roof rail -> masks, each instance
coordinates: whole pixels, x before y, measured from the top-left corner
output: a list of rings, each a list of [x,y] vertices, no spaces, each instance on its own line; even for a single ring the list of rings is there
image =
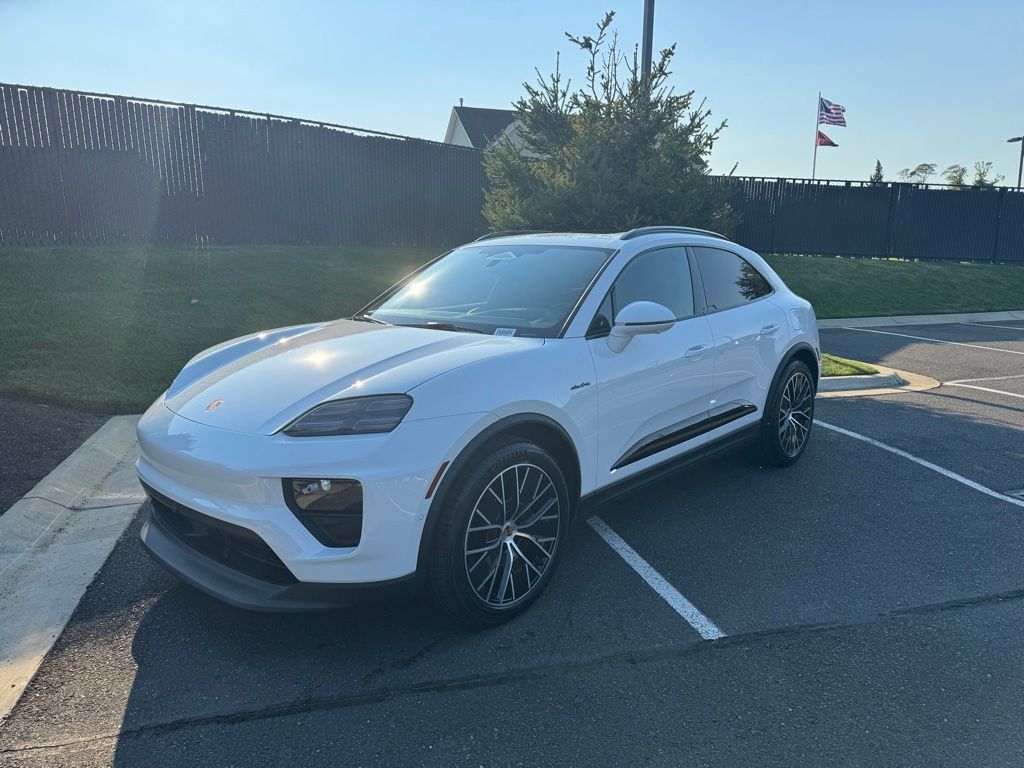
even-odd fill
[[[697,228],[680,226],[646,226],[633,229],[623,234],[620,239],[627,240],[646,235],[667,233],[692,234],[707,236],[725,240],[728,239],[723,235],[707,230]]]
[[[500,237],[534,234],[544,234],[548,231],[544,230],[522,229],[524,230],[510,230],[498,231],[487,233],[475,239],[473,242],[477,242]]]

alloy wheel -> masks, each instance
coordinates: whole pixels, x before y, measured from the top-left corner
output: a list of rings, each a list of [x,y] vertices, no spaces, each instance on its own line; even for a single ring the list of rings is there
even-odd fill
[[[469,519],[464,540],[464,551],[466,575],[476,596],[489,607],[503,609],[518,603],[535,590],[552,562],[558,542],[561,522],[560,503],[556,487],[547,473],[535,464],[521,463],[506,468],[492,478],[478,498]]]
[[[812,422],[814,390],[811,380],[804,371],[797,371],[786,381],[781,400],[778,427],[781,446],[784,452],[791,457],[796,456],[802,449],[807,440]]]

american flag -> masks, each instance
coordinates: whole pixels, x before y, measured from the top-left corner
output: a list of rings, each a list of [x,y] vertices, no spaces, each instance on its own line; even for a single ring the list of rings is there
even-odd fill
[[[823,98],[819,97],[819,105],[818,124],[825,124],[841,126],[845,127],[847,124],[844,117],[845,107],[831,102]]]

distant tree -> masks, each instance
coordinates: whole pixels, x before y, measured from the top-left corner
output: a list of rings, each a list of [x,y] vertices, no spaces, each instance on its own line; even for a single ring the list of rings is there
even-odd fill
[[[883,182],[884,181],[882,164],[876,158],[876,162],[874,170],[870,176],[868,181],[875,183]]]
[[[902,169],[897,175],[905,181],[913,183],[927,183],[928,178],[936,173],[936,163],[921,163],[913,169],[907,168]]]
[[[653,224],[679,224],[706,227],[728,233],[735,217],[727,201],[727,188],[709,178],[708,156],[725,123],[712,125],[703,101],[693,108],[693,92],[675,93],[668,83],[675,46],[662,50],[649,75],[642,73],[636,48],[628,58],[619,49],[616,35],[610,29],[615,14],[609,12],[597,25],[596,35],[565,36],[587,58],[584,86],[573,90],[557,65],[547,78],[538,71],[536,84],[524,83],[525,95],[514,104],[519,120],[519,143],[499,140],[485,154],[485,167],[490,182],[482,212],[493,229],[530,228],[556,230],[609,231]]]
[[[953,164],[945,169],[942,173],[942,176],[949,185],[957,187],[963,186],[968,172],[964,166],[957,164]]]
[[[998,185],[1005,177],[999,173],[989,180],[993,163],[989,161],[979,161],[974,164],[975,173],[972,185],[985,187]]]

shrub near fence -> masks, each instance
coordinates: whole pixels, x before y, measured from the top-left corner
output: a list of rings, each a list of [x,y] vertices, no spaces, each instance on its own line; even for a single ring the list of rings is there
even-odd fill
[[[480,212],[486,180],[479,151],[440,143],[282,117],[192,105],[51,89],[0,84],[0,245],[89,244],[160,242],[244,244],[249,243],[446,247],[471,239],[487,229]]]
[[[741,219],[734,236],[737,241],[757,251],[768,253],[799,253],[891,257],[928,260],[989,261],[1024,264],[1024,192],[1006,187],[952,187],[941,185],[744,177],[719,177],[719,182],[732,188],[730,200]]]

